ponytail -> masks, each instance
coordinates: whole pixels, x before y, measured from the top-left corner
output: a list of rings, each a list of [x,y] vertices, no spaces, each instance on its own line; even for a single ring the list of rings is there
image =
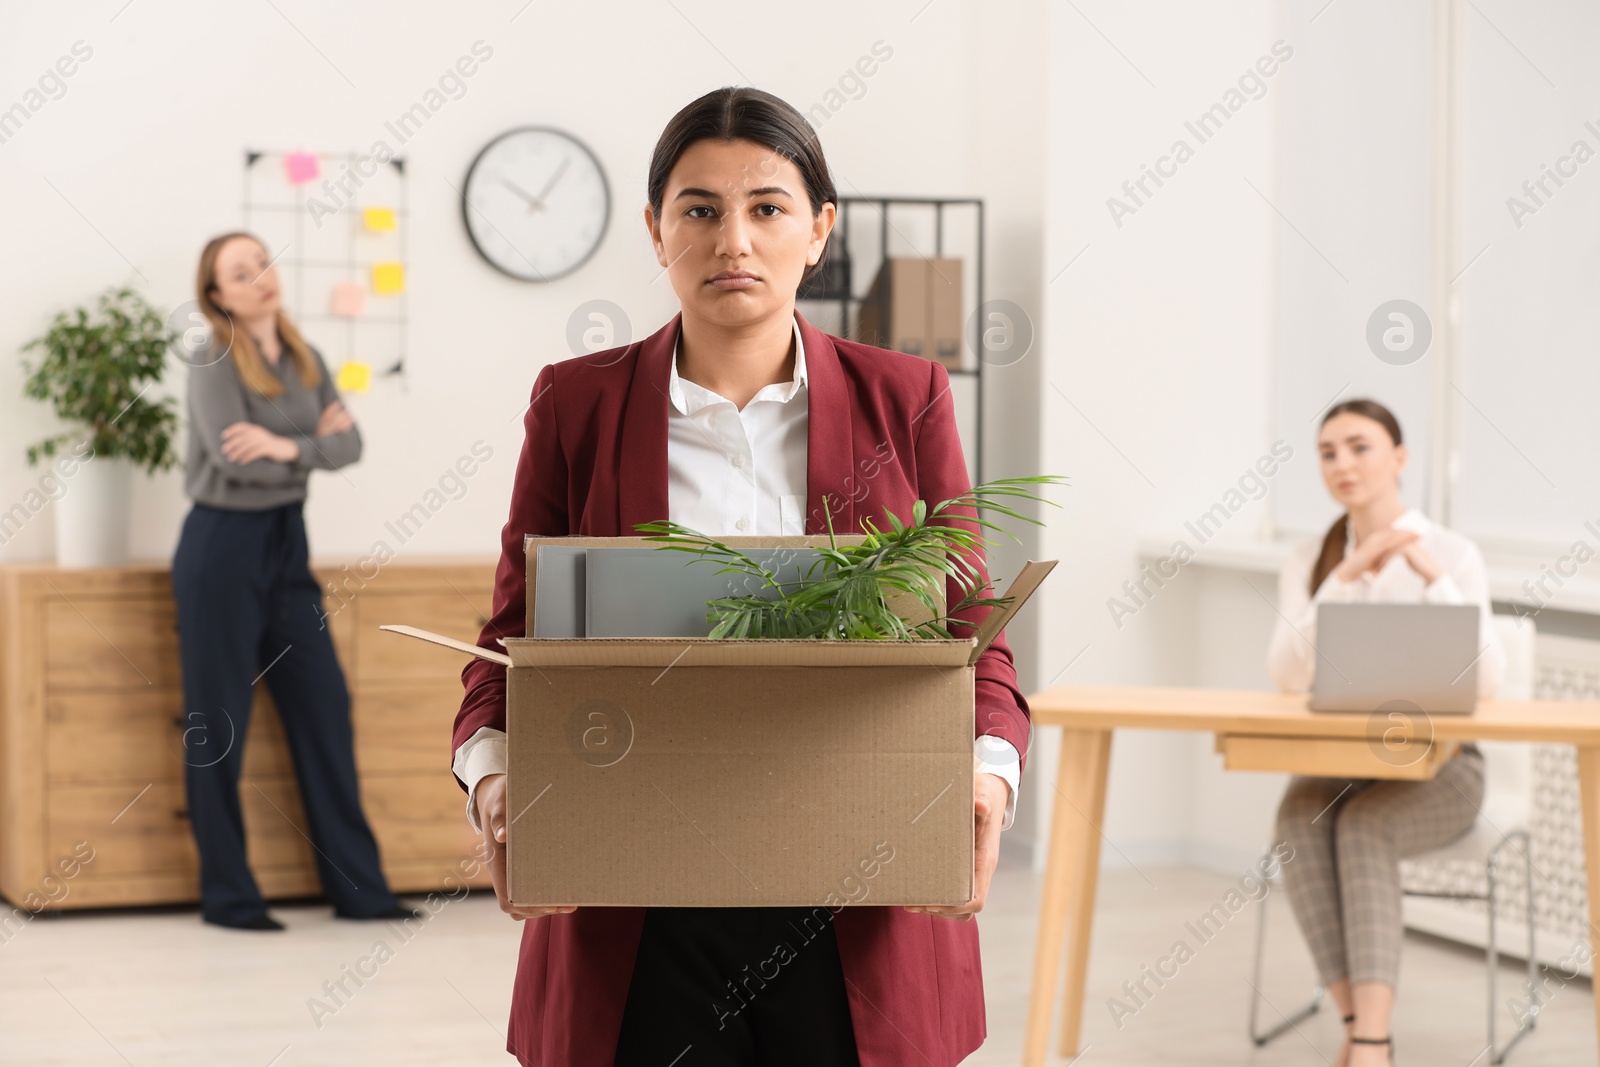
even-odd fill
[[[1308,595],[1313,597],[1322,584],[1344,558],[1348,535],[1348,512],[1336,520],[1324,537],[1319,555],[1310,577]]]

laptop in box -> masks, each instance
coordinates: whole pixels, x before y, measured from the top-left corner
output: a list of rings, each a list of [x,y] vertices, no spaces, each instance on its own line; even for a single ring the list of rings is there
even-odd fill
[[[1403,701],[1426,713],[1470,713],[1475,709],[1477,696],[1477,666],[1482,650],[1479,644],[1479,607],[1473,605],[1373,603],[1345,604],[1322,603],[1317,612],[1317,655],[1310,711],[1370,713],[1396,701]]]

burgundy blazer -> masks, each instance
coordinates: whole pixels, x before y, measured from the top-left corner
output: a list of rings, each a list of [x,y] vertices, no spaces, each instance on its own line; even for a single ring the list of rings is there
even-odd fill
[[[517,466],[490,617],[477,644],[501,652],[494,638],[525,634],[525,535],[635,536],[634,523],[668,518],[668,382],[682,314],[652,335],[628,346],[548,365],[538,374],[525,417],[525,443]],[[936,362],[823,334],[797,314],[805,349],[808,379],[807,533],[825,533],[823,497],[826,493],[837,532],[857,532],[864,517],[887,529],[886,508],[905,521],[919,498],[933,505],[970,489],[945,368]],[[898,907],[848,906],[836,913],[835,930],[862,1067],[953,1066],[981,1044],[986,1031],[977,924],[907,912]],[[525,920],[508,1030],[508,1049],[527,1067],[608,1067],[612,1064],[644,917],[644,908],[579,907],[572,914]],[[975,732],[1003,737],[1026,759],[1031,720],[1002,633],[975,665]],[[465,695],[454,726],[452,752],[483,726],[506,728],[505,667],[475,658],[462,671]],[[970,609],[962,615],[977,624],[987,609]],[[949,604],[960,598],[951,582]]]

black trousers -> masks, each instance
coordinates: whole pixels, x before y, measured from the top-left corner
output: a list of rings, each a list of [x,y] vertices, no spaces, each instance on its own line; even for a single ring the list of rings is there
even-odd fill
[[[648,908],[624,1015],[614,1067],[859,1067],[832,916],[828,907],[810,908]]]
[[[265,903],[247,862],[239,790],[240,770],[257,677],[266,683],[279,713],[299,785],[308,826],[296,828],[310,837],[324,891],[338,914],[356,917],[377,915],[398,905],[381,870],[378,848],[361,809],[355,763],[348,688],[323,617],[321,591],[311,572],[301,504],[295,503],[259,511],[227,510],[196,504],[185,520],[171,570],[178,615],[184,698],[184,757],[189,816],[198,851],[203,915],[210,921],[235,924],[265,913]]]

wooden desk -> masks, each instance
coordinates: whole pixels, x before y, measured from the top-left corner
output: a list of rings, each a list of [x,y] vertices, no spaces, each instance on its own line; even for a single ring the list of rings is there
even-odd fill
[[[1233,765],[1251,769],[1302,770],[1306,762],[1331,752],[1348,761],[1368,752],[1366,777],[1427,777],[1432,771],[1417,772],[1431,744],[1442,747],[1478,740],[1571,744],[1577,747],[1591,928],[1600,929],[1600,702],[1484,701],[1472,716],[1422,716],[1415,724],[1421,737],[1385,737],[1386,730],[1404,731],[1404,724],[1380,716],[1309,713],[1304,695],[1208,689],[1061,686],[1029,698],[1034,724],[1064,727],[1046,877],[1042,895],[1036,959],[1025,1042],[1024,1067],[1044,1067],[1062,954],[1067,956],[1060,1055],[1077,1056],[1094,907],[1112,731],[1117,728],[1211,732],[1218,736],[1218,749],[1240,757]],[[1417,746],[1396,756],[1395,744]],[[1596,1025],[1600,1033],[1600,999],[1596,1000]]]

